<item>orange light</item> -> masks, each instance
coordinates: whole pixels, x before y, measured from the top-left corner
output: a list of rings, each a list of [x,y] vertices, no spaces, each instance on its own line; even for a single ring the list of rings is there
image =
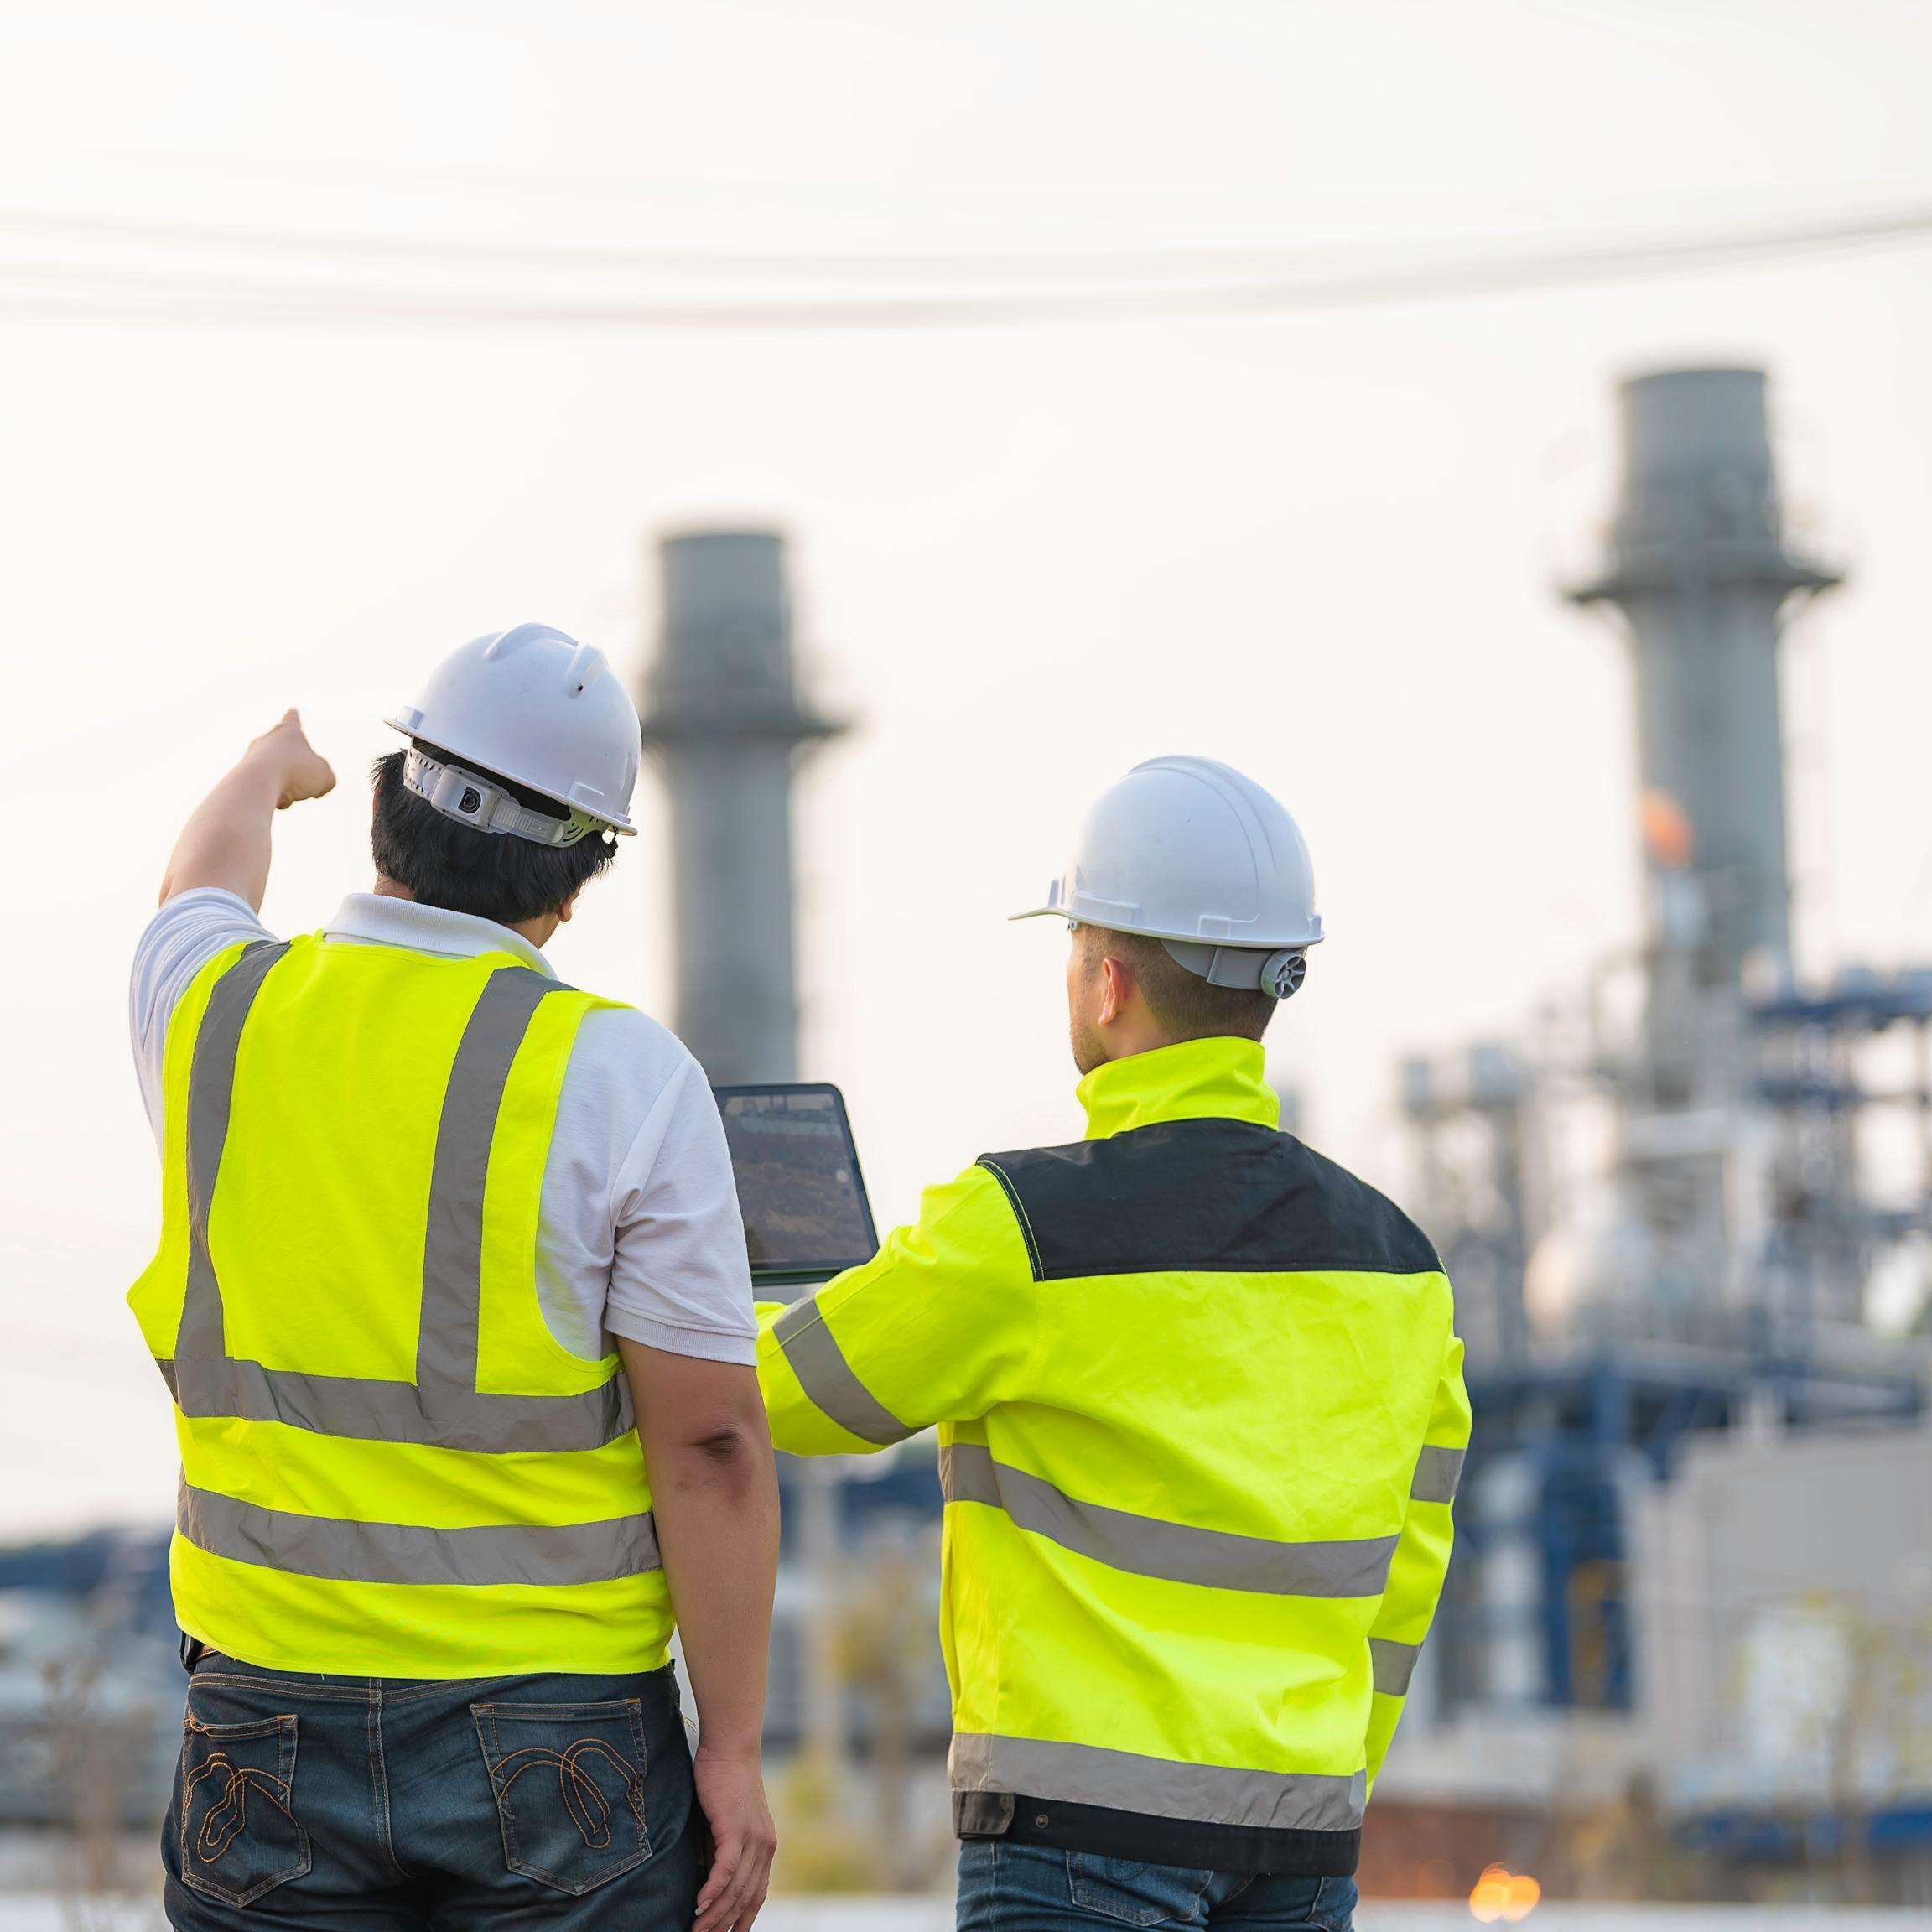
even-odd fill
[[[1480,1924],[1493,1924],[1499,1919],[1514,1924],[1527,1917],[1541,1898],[1539,1881],[1526,1874],[1513,1873],[1502,1863],[1493,1863],[1485,1868],[1470,1893],[1469,1906],[1472,1914]]]
[[[1643,844],[1652,862],[1662,870],[1679,870],[1689,866],[1694,856],[1695,839],[1688,816],[1676,799],[1661,789],[1645,789],[1639,804]]]

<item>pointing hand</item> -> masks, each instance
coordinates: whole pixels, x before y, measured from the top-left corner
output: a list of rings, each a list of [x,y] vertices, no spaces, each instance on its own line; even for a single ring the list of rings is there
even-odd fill
[[[278,789],[277,809],[283,809],[295,802],[326,795],[334,787],[336,779],[330,764],[309,744],[297,711],[291,708],[274,726],[252,742],[247,756],[250,761],[260,763],[273,776]]]

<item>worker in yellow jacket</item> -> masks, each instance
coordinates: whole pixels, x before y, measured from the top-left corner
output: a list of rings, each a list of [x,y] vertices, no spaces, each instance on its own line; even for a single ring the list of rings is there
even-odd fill
[[[1037,911],[1070,922],[1067,995],[1086,1136],[1071,1145],[989,1155],[924,1197],[917,1223],[892,1233],[878,1256],[787,1309],[761,1309],[760,1375],[777,1446],[797,1453],[865,1453],[937,1425],[944,1509],[943,1644],[954,1704],[950,1771],[960,1852],[960,1932],[1062,1932],[1095,1925],[1346,1929],[1365,1805],[1389,1744],[1451,1553],[1451,1504],[1470,1427],[1449,1285],[1428,1239],[1386,1198],[1279,1129],[1260,1036],[1322,936],[1306,848],[1289,814],[1259,786],[1211,760],[1169,757],[1139,766],[1098,801],[1072,864]]]

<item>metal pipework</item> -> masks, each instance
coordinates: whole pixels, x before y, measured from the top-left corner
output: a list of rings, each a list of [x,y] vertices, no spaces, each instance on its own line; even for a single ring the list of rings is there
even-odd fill
[[[643,691],[643,740],[662,765],[669,792],[673,860],[675,1029],[715,1082],[783,1081],[797,1078],[797,1023],[790,790],[798,751],[844,729],[812,708],[797,688],[783,536],[772,530],[723,530],[673,535],[658,542],[664,605],[659,647]]]
[[[1566,593],[1576,603],[1612,602],[1627,618],[1635,660],[1639,764],[1644,792],[1675,802],[1690,829],[1689,866],[1704,922],[1701,978],[1733,987],[1751,954],[1767,951],[1782,968],[1790,958],[1789,890],[1777,652],[1784,610],[1794,594],[1824,591],[1841,577],[1786,543],[1765,417],[1765,377],[1760,370],[1712,368],[1665,371],[1639,377],[1621,386],[1623,486],[1604,569]]]

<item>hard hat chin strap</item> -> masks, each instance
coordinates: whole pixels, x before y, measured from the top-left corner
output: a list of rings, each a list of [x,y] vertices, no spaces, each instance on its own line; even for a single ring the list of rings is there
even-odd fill
[[[491,778],[435,758],[413,744],[406,750],[402,773],[405,787],[444,816],[478,831],[517,836],[551,848],[576,844],[593,828],[592,822],[579,817],[554,818],[523,805]]]
[[[1230,947],[1163,939],[1162,947],[1178,964],[1212,984],[1232,989],[1265,992],[1278,1000],[1286,1000],[1300,989],[1306,974],[1306,948],[1295,948],[1265,952],[1258,948]]]

